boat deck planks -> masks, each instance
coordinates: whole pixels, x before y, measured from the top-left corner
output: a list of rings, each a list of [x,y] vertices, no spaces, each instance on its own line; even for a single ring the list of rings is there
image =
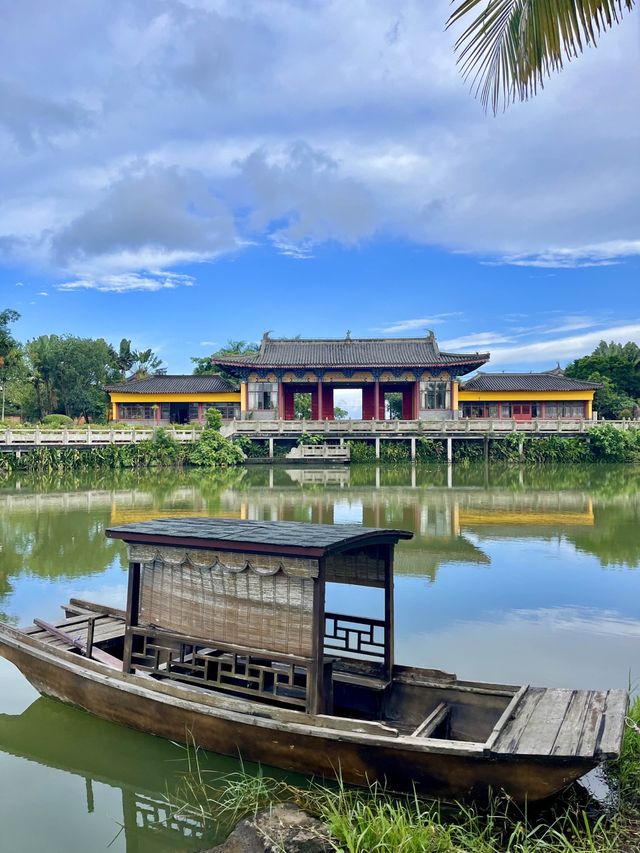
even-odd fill
[[[123,637],[125,632],[125,625],[123,620],[109,615],[97,615],[95,619],[94,638],[94,644]],[[90,614],[84,614],[70,617],[54,623],[55,627],[74,638],[82,641],[86,640]],[[73,646],[62,639],[53,635],[37,625],[33,625],[23,629],[25,633],[38,640],[61,649],[71,650]]]
[[[621,690],[597,691],[548,688],[529,688],[515,710],[514,716],[505,724],[493,747],[493,752],[505,754],[590,757],[617,753],[619,749],[627,703],[627,693]]]

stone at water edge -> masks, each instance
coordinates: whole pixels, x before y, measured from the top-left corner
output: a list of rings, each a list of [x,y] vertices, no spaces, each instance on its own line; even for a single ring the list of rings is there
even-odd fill
[[[283,803],[258,813],[255,818],[248,818],[241,821],[224,843],[204,853],[334,853],[336,847],[332,844],[327,828],[322,822],[306,813],[291,803]]]

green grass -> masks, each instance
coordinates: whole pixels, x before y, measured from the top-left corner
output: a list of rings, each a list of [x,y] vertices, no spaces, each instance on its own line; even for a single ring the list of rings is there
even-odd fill
[[[209,781],[199,766],[197,747],[188,749],[189,767],[180,791],[168,799],[174,813],[196,817],[202,823],[229,832],[240,819],[252,816],[278,802],[292,802],[326,823],[335,841],[335,850],[344,853],[640,853],[640,696],[630,710],[620,757],[606,766],[605,772],[614,800],[608,809],[587,806],[573,794],[562,796],[550,805],[529,809],[517,806],[507,798],[494,798],[487,808],[429,800],[416,796],[394,796],[375,784],[368,789],[350,788],[340,783],[323,785],[310,781],[305,788],[266,775],[261,769],[256,775],[243,771]]]

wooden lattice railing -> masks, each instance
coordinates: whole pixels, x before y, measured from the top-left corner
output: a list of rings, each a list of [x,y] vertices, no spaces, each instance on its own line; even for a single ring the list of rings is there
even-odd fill
[[[307,707],[312,660],[291,655],[276,655],[265,651],[227,646],[216,642],[215,649],[210,641],[200,640],[153,628],[131,627],[131,668],[159,677],[197,685],[289,705]]]
[[[385,657],[385,621],[371,618],[332,613],[326,612],[325,619],[324,651],[340,657],[361,657],[383,661]]]

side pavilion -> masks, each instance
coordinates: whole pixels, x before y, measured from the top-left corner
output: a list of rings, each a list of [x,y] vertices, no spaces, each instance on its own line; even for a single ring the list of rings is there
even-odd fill
[[[241,405],[243,417],[266,420],[278,419],[291,420],[295,418],[295,394],[311,394],[311,418],[315,420],[334,419],[334,390],[339,389],[360,389],[362,393],[362,419],[385,420],[385,394],[398,393],[402,394],[402,418],[407,420],[428,419],[448,419],[458,416],[458,377],[478,369],[489,359],[489,353],[450,353],[440,351],[434,335],[432,331],[423,338],[361,339],[273,339],[265,332],[259,351],[245,355],[213,358],[212,362],[241,382]]]

